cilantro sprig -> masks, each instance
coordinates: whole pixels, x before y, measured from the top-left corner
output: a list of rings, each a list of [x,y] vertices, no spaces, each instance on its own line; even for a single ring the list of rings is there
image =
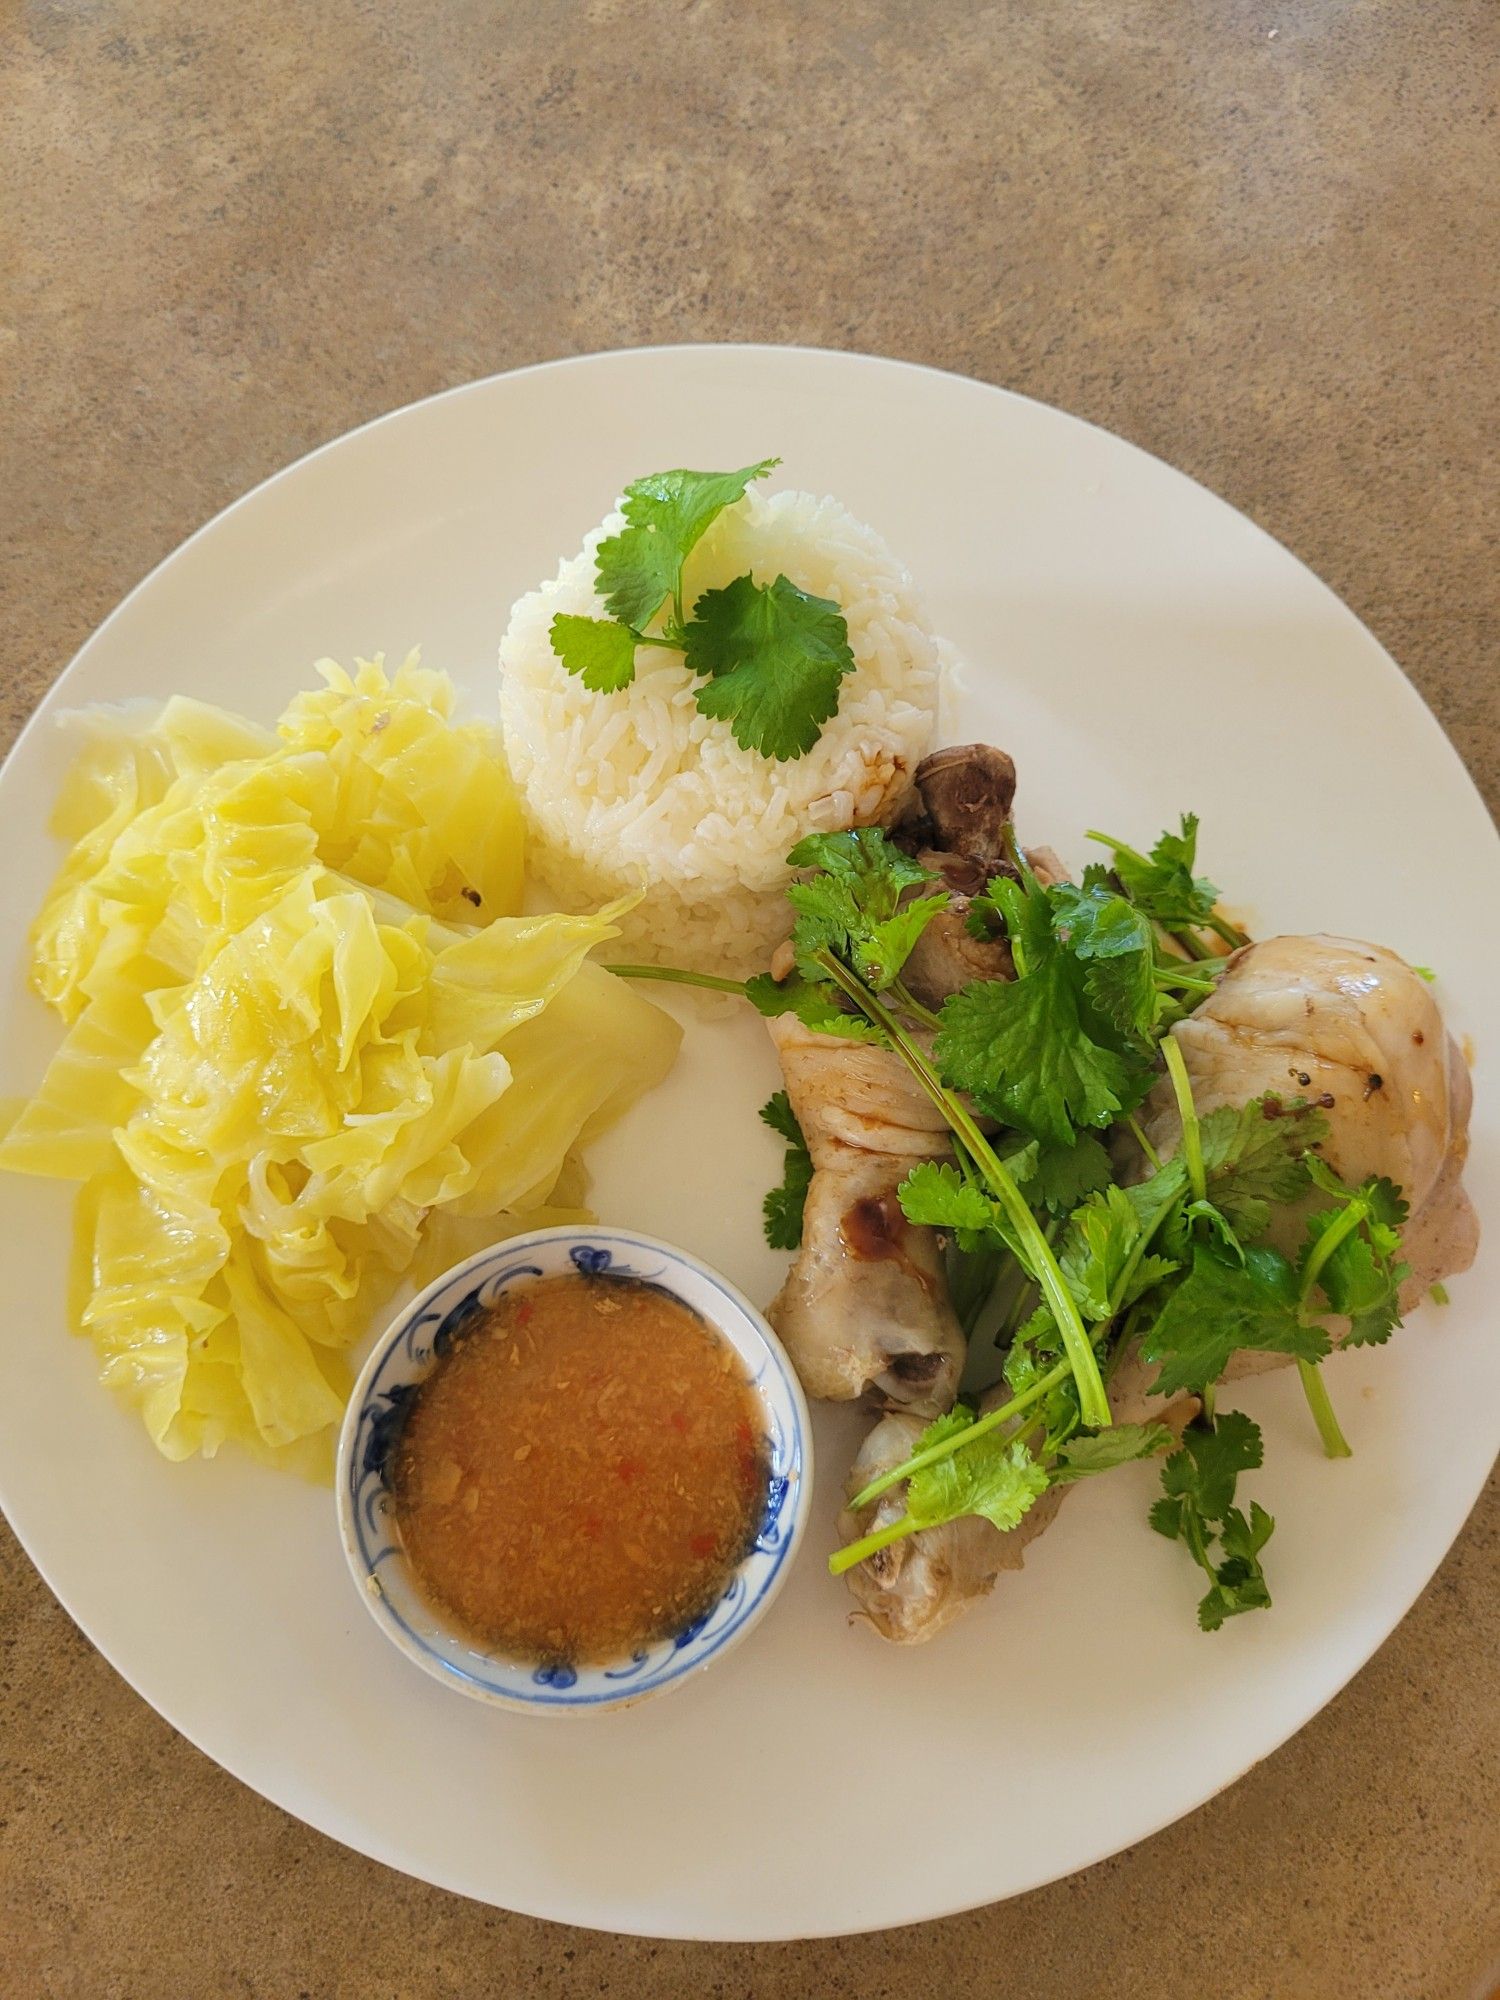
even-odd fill
[[[1159,1455],[1173,1443],[1172,1431],[1160,1423],[1118,1425],[1071,1443],[1055,1444],[1038,1417],[1007,1430],[1001,1428],[1001,1412],[983,1418],[963,1404],[927,1427],[910,1462],[903,1514],[835,1552],[828,1563],[832,1574],[842,1574],[881,1549],[918,1532],[971,1515],[981,1516],[1003,1532],[1013,1529],[1050,1487],[1070,1484],[1135,1460]],[[849,1506],[858,1510],[894,1482],[888,1476],[854,1497]],[[951,1448],[962,1442],[967,1448],[960,1452]]]
[[[1161,1535],[1184,1542],[1211,1585],[1198,1606],[1198,1623],[1204,1631],[1218,1630],[1230,1616],[1270,1607],[1271,1600],[1259,1557],[1275,1526],[1273,1518],[1255,1502],[1247,1515],[1234,1505],[1239,1474],[1259,1468],[1264,1454],[1259,1427],[1240,1411],[1223,1412],[1213,1426],[1193,1424],[1184,1431],[1181,1447],[1166,1459],[1162,1472],[1163,1495],[1152,1508],[1149,1522]]]
[[[1233,948],[1247,944],[1249,938],[1216,910],[1220,891],[1212,881],[1194,874],[1199,816],[1188,812],[1180,816],[1178,833],[1164,832],[1146,855],[1109,834],[1091,829],[1086,837],[1111,849],[1113,874],[1134,907],[1177,940],[1193,959],[1206,956],[1197,932],[1208,928]]]
[[[767,1242],[772,1249],[795,1250],[801,1243],[805,1202],[814,1169],[800,1123],[793,1111],[787,1091],[776,1091],[758,1113],[762,1121],[787,1142],[782,1183],[768,1192],[763,1201],[763,1225]]]
[[[1007,938],[1016,977],[971,983],[944,1003],[936,1052],[947,1078],[1003,1122],[1052,1144],[1067,1145],[1080,1130],[1106,1128],[1137,1105],[1155,1080],[1156,1047],[1169,1026],[1215,989],[1209,970],[1188,969],[1162,952],[1152,920],[1108,883],[1103,870],[1091,867],[1081,883],[1042,885],[1022,859],[1015,880],[998,876],[970,907],[969,928]]]
[[[626,527],[597,545],[595,585],[610,617],[599,619],[559,612],[550,624],[551,647],[566,669],[594,693],[620,692],[635,680],[637,649],[645,645],[679,652],[697,681],[693,696],[701,713],[726,722],[740,746],[780,762],[806,755],[838,708],[842,679],[855,668],[845,618],[836,602],[803,591],[782,573],[767,585],[746,574],[699,596],[689,618],[683,598],[685,562],[713,522],[781,461],[773,457],[730,472],[665,471],[628,485],[621,501]]]

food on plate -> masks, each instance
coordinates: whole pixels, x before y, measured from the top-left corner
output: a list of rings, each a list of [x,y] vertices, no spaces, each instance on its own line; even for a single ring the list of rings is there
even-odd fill
[[[393,1290],[516,1228],[579,1213],[582,1145],[667,1072],[681,1033],[631,982],[662,979],[740,995],[766,1018],[784,1081],[760,1115],[787,1145],[783,1178],[764,1200],[766,1240],[793,1257],[768,1313],[810,1394],[871,1409],[830,1564],[883,1637],[926,1640],[1017,1567],[1072,1485],[1142,1459],[1160,1461],[1152,1523],[1198,1566],[1204,1630],[1272,1602],[1262,1557],[1276,1523],[1239,1485],[1263,1460],[1260,1428],[1221,1398],[1239,1376],[1295,1362],[1325,1452],[1348,1454],[1321,1365],[1337,1347],[1379,1343],[1476,1253],[1477,1221],[1465,1190],[1470,1078],[1426,975],[1385,947],[1329,934],[1249,939],[1198,872],[1195,816],[1142,850],[1103,832],[1081,874],[1015,832],[1016,765],[995,745],[933,746],[947,657],[892,551],[835,500],[765,489],[771,458],[730,471],[647,474],[555,576],[515,604],[500,650],[503,732],[454,720],[452,686],[417,663],[321,667],[325,686],[295,698],[274,733],[187,699],[86,713],[57,825],[72,847],[33,932],[33,983],[69,1026],[38,1091],[0,1139],[0,1167],[81,1181],[74,1317],[166,1456],[211,1453],[228,1437],[287,1464],[318,1460],[345,1398],[341,1358]],[[605,1660],[691,1624],[740,1561],[766,1495],[766,1445],[740,1364],[704,1323],[651,1287],[601,1276],[544,1282],[465,1330],[403,1412],[396,1490],[402,1537],[427,1590],[472,1634],[540,1663]],[[538,887],[568,913],[521,915],[531,867]]]
[[[1473,1095],[1467,1064],[1445,1026],[1430,983],[1387,948],[1337,936],[1273,937],[1240,950],[1203,1004],[1175,1029],[1199,1115],[1268,1095],[1300,1096],[1323,1112],[1327,1128],[1318,1153],[1341,1180],[1356,1186],[1377,1175],[1399,1188],[1409,1211],[1402,1229],[1402,1257],[1411,1268],[1401,1287],[1401,1305],[1411,1309],[1436,1280],[1470,1265],[1477,1247],[1477,1220],[1462,1181]],[[1174,1092],[1160,1083],[1142,1109],[1142,1124],[1157,1151],[1174,1151],[1182,1129]],[[1300,1202],[1276,1210],[1265,1239],[1284,1254],[1293,1255],[1307,1209],[1318,1193],[1309,1188]]]
[[[688,1628],[715,1604],[755,1538],[767,1498],[768,1454],[760,1403],[733,1348],[689,1307],[657,1286],[629,1278],[579,1273],[514,1287],[464,1324],[402,1407],[388,1463],[401,1543],[423,1593],[472,1637],[520,1659],[577,1665],[607,1663]]]
[[[906,571],[879,537],[831,497],[759,490],[775,460],[730,473],[663,472],[633,482],[613,512],[548,582],[516,603],[501,648],[501,709],[510,763],[524,800],[537,876],[562,907],[581,908],[644,891],[623,922],[628,948],[705,972],[755,971],[786,928],[787,853],[804,834],[886,822],[902,808],[936,722],[944,658]]]
[[[379,661],[320,668],[326,686],[294,699],[274,733],[192,701],[87,712],[73,721],[82,743],[57,819],[72,847],[33,932],[32,980],[69,1025],[61,1047],[0,1145],[0,1167],[80,1181],[74,1319],[94,1339],[104,1381],[135,1408],[164,1455],[212,1454],[229,1437],[285,1464],[322,1466],[348,1389],[341,1357],[392,1290],[519,1226],[579,1215],[575,1149],[666,1073],[680,1038],[676,1024],[586,957],[617,932],[613,916],[521,916],[522,823],[495,731],[452,719],[452,685],[410,659],[388,677]]]
[[[807,1152],[809,1170],[794,1263],[768,1312],[810,1394],[835,1400],[859,1397],[933,1418],[952,1407],[965,1361],[965,1334],[945,1283],[941,1234],[906,1218],[897,1191],[914,1163],[951,1157],[951,1127],[911,1072],[891,1050],[849,1040],[847,1022],[834,1034],[821,1033],[788,1011],[768,1022],[785,1078],[788,1113]],[[1004,864],[1004,836],[1016,787],[1012,760],[986,746],[962,746],[929,756],[916,770],[914,797],[892,837],[893,856],[875,839],[827,842],[811,837],[792,851],[793,863],[858,869],[867,850],[889,874],[890,920],[912,939],[899,985],[921,1018],[974,977],[1005,975],[1010,959],[1005,943],[971,936],[965,925],[967,902]],[[821,920],[818,886],[793,884],[789,898],[812,922]],[[1050,850],[1032,850],[1029,859],[1049,880],[1062,872]],[[785,946],[773,962],[773,974],[792,974],[796,955]],[[900,852],[916,857],[904,868]]]
[[[1296,1362],[1326,1451],[1347,1453],[1319,1365],[1337,1345],[1383,1342],[1425,1290],[1472,1261],[1478,1230],[1462,1185],[1470,1086],[1425,977],[1386,949],[1328,936],[1250,941],[1219,909],[1217,887],[1197,874],[1194,817],[1145,852],[1098,834],[1110,857],[1071,881],[1050,851],[1021,849],[1010,822],[1015,772],[1001,752],[969,745],[923,762],[914,800],[896,827],[807,836],[791,851],[793,935],[745,993],[769,1019],[788,1089],[762,1113],[789,1142],[786,1178],[766,1201],[768,1239],[798,1253],[772,1310],[813,1393],[863,1397],[885,1411],[849,1477],[845,1546],[832,1557],[877,1631],[898,1641],[928,1638],[1015,1566],[1070,1484],[1140,1458],[1163,1460],[1152,1527],[1183,1544],[1208,1581],[1198,1618],[1205,1630],[1271,1602],[1261,1557],[1275,1522],[1237,1483],[1262,1463],[1262,1435],[1246,1414],[1218,1407],[1219,1387],[1250,1369]],[[984,1392],[975,1402],[953,1402],[961,1365]]]
[[[981,1513],[963,1513],[912,1534],[881,1535],[902,1526],[910,1511],[909,1488],[904,1482],[890,1487],[859,1512],[844,1510],[839,1525],[847,1543],[868,1539],[875,1547],[847,1572],[847,1582],[862,1615],[882,1637],[903,1644],[929,1639],[990,1591],[1002,1573],[1022,1567],[1026,1545],[1051,1522],[1066,1488],[1055,1484],[1039,1494],[1008,1530]],[[904,1464],[916,1450],[926,1428],[921,1420],[896,1412],[883,1417],[867,1436],[850,1469],[846,1489],[852,1495]]]
[[[963,1333],[948,1295],[938,1234],[906,1221],[896,1191],[913,1163],[949,1154],[947,1128],[889,1052],[824,1037],[786,1014],[770,1023],[787,1085],[785,1096],[807,1150],[808,1170],[796,1257],[781,1290],[766,1311],[809,1394],[838,1401],[869,1395],[884,1405],[932,1416],[952,1406],[966,1353]]]

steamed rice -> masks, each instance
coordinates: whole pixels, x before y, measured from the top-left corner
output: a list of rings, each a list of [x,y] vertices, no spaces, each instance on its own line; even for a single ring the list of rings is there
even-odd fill
[[[549,626],[557,613],[605,616],[594,586],[595,547],[625,524],[613,513],[547,583],[516,602],[501,649],[501,709],[509,760],[523,797],[532,837],[528,864],[556,907],[582,910],[643,888],[644,898],[623,925],[629,949],[639,956],[741,975],[763,968],[768,951],[789,929],[786,854],[804,833],[888,821],[899,809],[935,729],[942,676],[942,650],[928,625],[910,577],[877,534],[830,497],[754,491],[716,520],[685,566],[685,602],[746,572],[767,583],[783,572],[804,591],[836,600],[845,617],[856,670],[842,681],[839,709],[809,753],[794,761],[775,762],[736,744],[727,722],[704,717],[693,700],[696,682],[677,653],[640,648],[633,685],[616,694],[594,694],[566,671],[551,649]]]

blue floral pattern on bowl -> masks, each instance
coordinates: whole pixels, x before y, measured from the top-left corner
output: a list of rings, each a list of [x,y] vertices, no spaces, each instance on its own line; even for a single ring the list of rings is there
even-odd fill
[[[760,1314],[728,1282],[683,1250],[623,1229],[566,1227],[512,1238],[470,1258],[427,1288],[379,1340],[362,1370],[343,1424],[337,1476],[338,1514],[346,1555],[366,1608],[407,1657],[450,1686],[499,1706],[544,1713],[623,1705],[678,1683],[733,1646],[764,1613],[782,1580],[805,1523],[811,1488],[811,1442],[805,1401],[791,1364]],[[516,1285],[571,1272],[614,1276],[659,1287],[706,1318],[739,1353],[763,1407],[769,1456],[768,1493],[755,1541],[717,1602],[688,1627],[605,1666],[522,1662],[483,1647],[445,1623],[416,1589],[396,1534],[386,1469],[411,1395],[466,1325]]]

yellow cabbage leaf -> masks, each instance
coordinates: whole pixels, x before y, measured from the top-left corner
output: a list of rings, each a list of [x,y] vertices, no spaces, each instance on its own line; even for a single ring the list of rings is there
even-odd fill
[[[0,1140],[0,1168],[82,1180],[70,1293],[72,1321],[95,1342],[103,1380],[133,1406],[166,1457],[211,1454],[232,1438],[272,1463],[323,1471],[350,1377],[343,1355],[402,1284],[420,1284],[467,1252],[528,1226],[586,1218],[576,1150],[668,1070],[680,1037],[672,1019],[587,959],[619,915],[521,917],[522,823],[495,732],[452,720],[452,684],[410,659],[388,676],[379,661],[319,668],[326,686],[295,698],[275,733],[185,698],[75,718],[81,746],[54,824],[73,844],[33,931],[33,983],[70,1026],[39,1087]]]

